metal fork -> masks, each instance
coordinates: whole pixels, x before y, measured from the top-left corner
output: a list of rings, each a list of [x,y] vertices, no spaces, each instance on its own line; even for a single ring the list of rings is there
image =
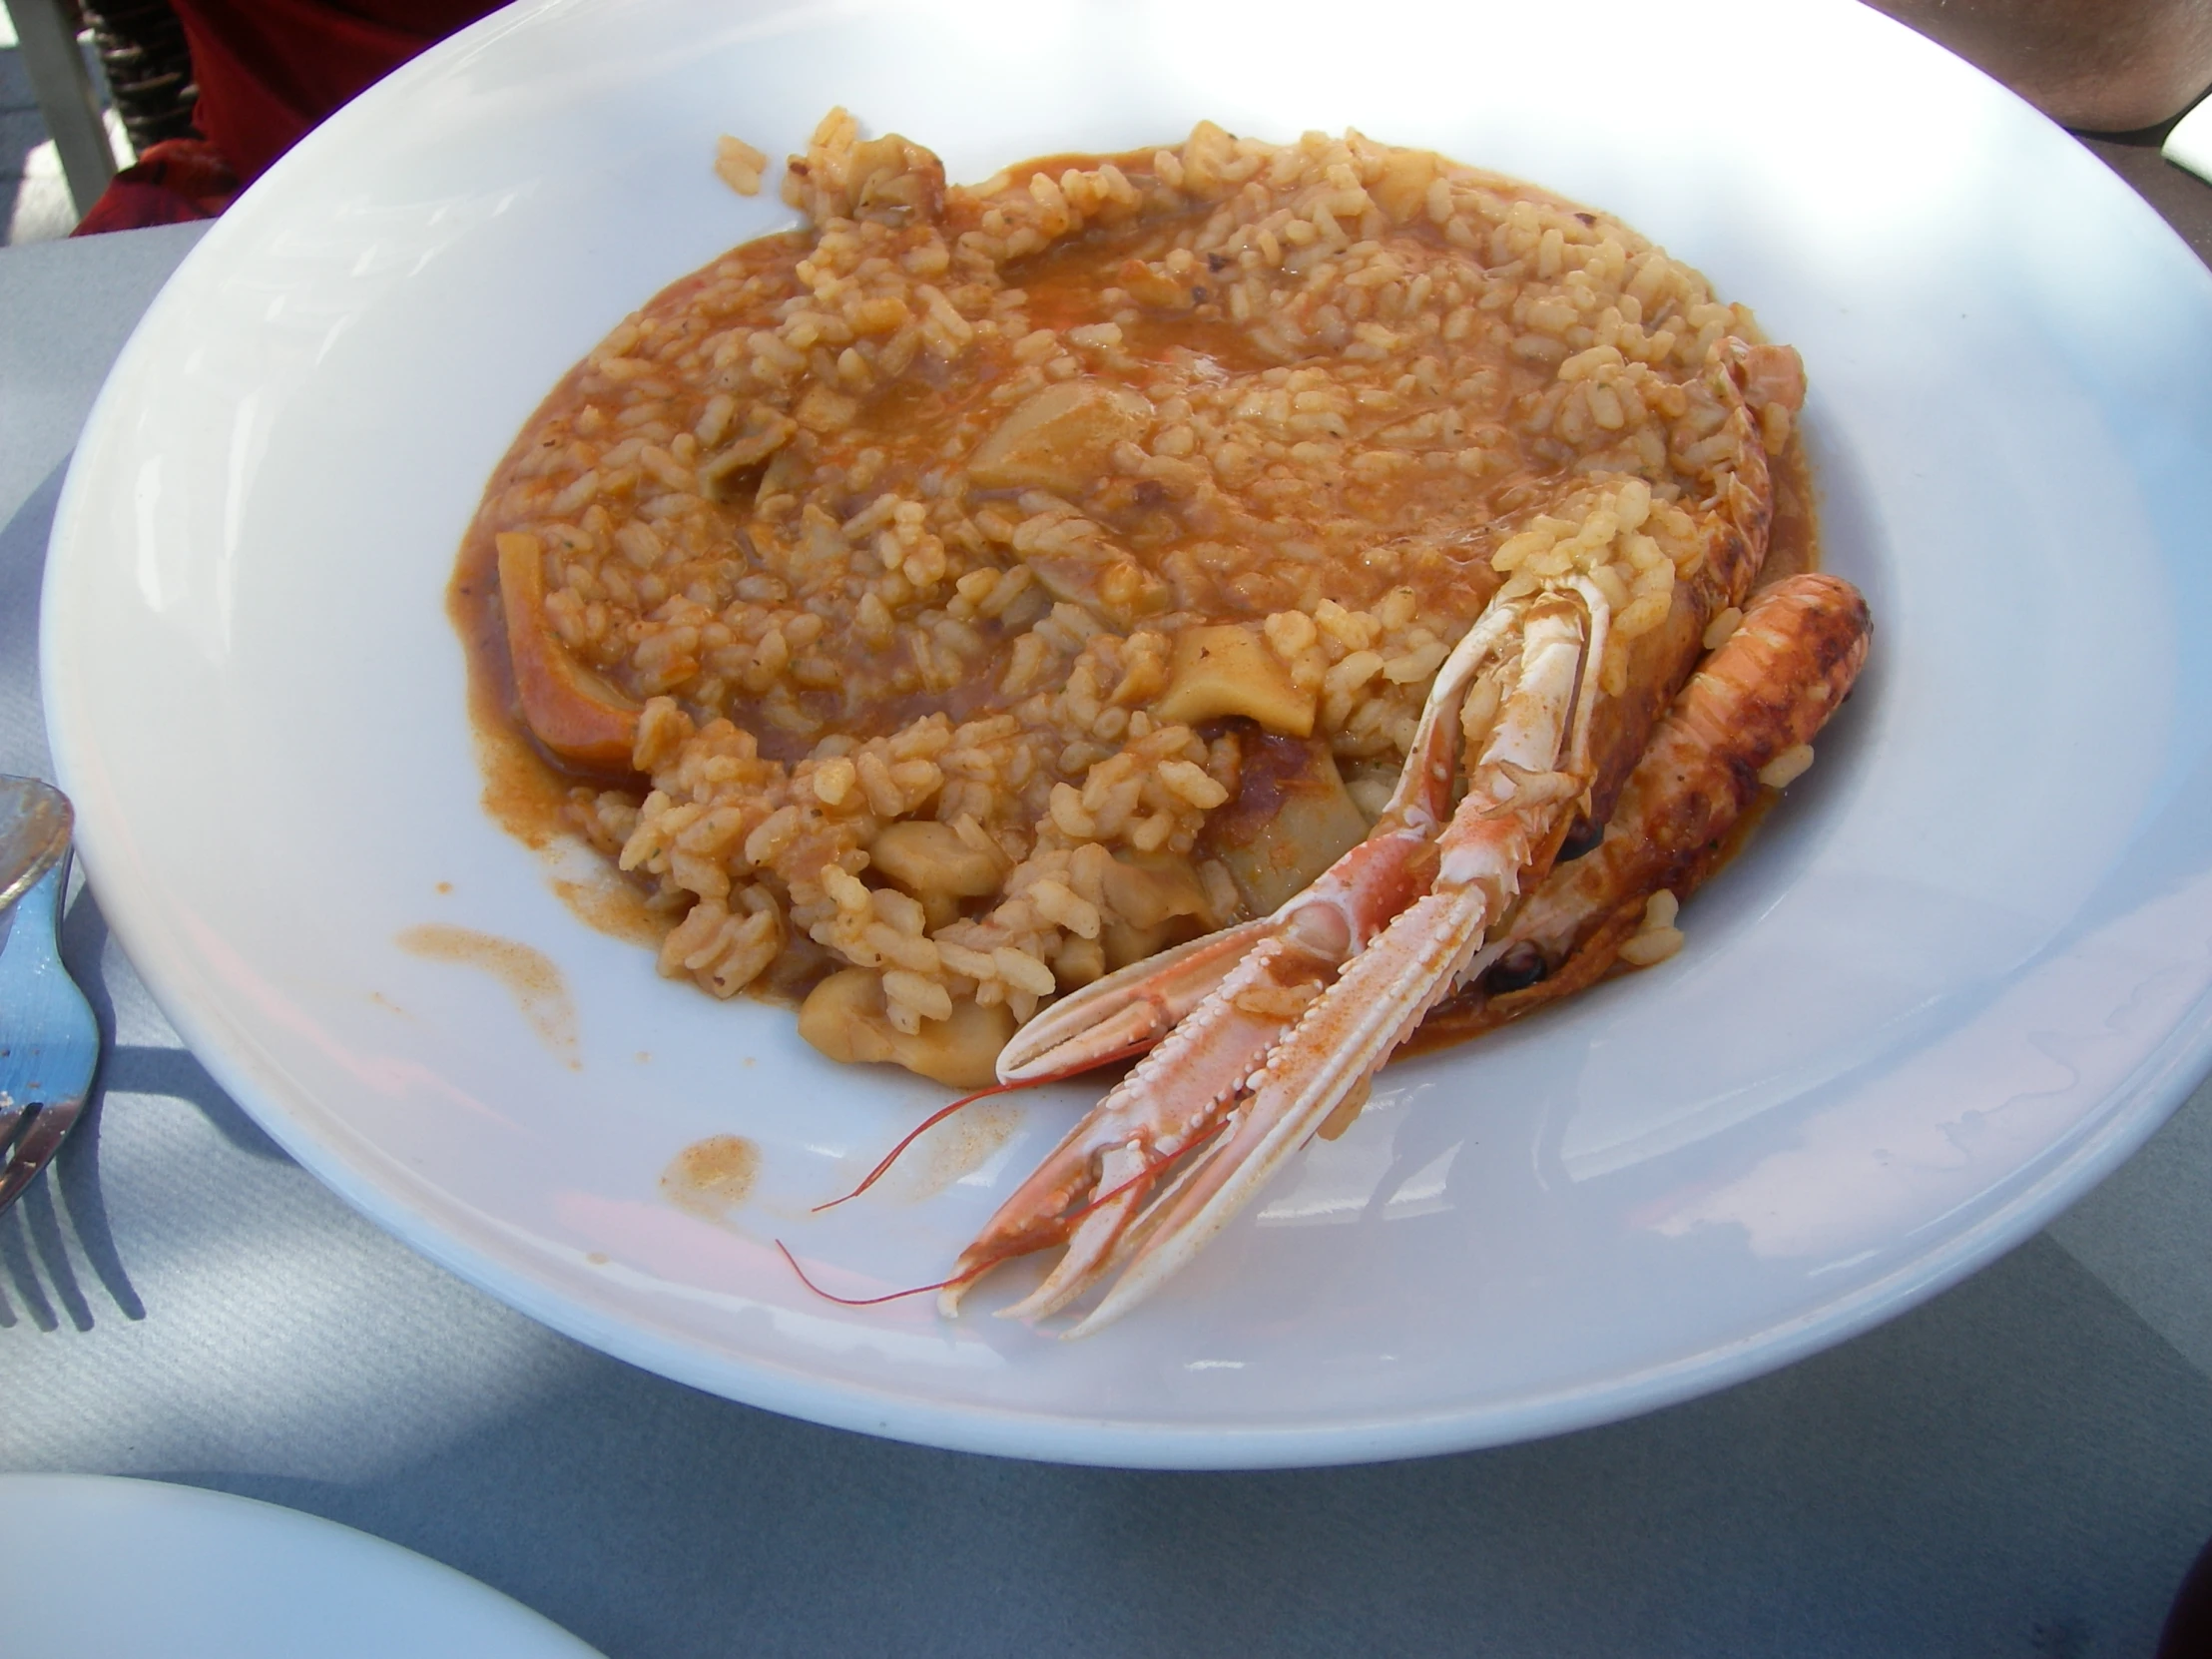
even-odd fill
[[[12,1203],[53,1157],[81,1113],[98,1058],[99,1035],[92,1009],[58,954],[58,917],[70,862],[66,853],[15,905],[5,948],[0,950],[0,1211]]]

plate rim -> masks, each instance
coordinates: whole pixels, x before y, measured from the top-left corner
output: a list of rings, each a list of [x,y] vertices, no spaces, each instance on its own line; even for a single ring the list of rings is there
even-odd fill
[[[381,1535],[311,1511],[217,1487],[132,1474],[20,1470],[0,1472],[0,1520],[25,1503],[49,1511],[57,1503],[89,1520],[110,1520],[124,1506],[123,1530],[134,1538],[152,1516],[155,1530],[180,1535],[200,1526],[252,1532],[279,1531],[321,1561],[342,1560],[350,1577],[368,1575],[383,1592],[404,1594],[411,1603],[433,1600],[499,1623],[501,1652],[540,1654],[545,1659],[593,1659],[598,1650],[529,1605],[451,1565]],[[267,1580],[256,1561],[238,1560],[231,1578]],[[87,1577],[99,1576],[97,1568],[86,1567]]]

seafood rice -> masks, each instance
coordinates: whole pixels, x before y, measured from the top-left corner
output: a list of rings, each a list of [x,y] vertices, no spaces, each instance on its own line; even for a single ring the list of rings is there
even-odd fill
[[[497,470],[462,555],[455,601],[481,607],[502,650],[480,658],[527,732],[570,777],[569,824],[646,893],[664,972],[724,998],[752,988],[805,997],[801,1029],[825,1051],[969,1084],[1043,1002],[1168,945],[1272,908],[1359,838],[1390,793],[1435,670],[1490,599],[1573,569],[1613,607],[1602,683],[1617,698],[1707,550],[1687,506],[1727,491],[1743,438],[1705,372],[1723,340],[1748,344],[1755,441],[1776,460],[1781,567],[1804,562],[1805,519],[1792,422],[1804,388],[1794,351],[1764,344],[1749,312],[1620,222],[1500,177],[1351,133],[1275,145],[1202,124],[1177,148],[1109,158],[1056,158],[953,187],[930,152],[831,112],[782,182],[811,228],[741,246],[626,318],[548,397]],[[1628,960],[1657,961],[1677,939],[1670,909]],[[759,152],[724,147],[724,177],[759,184]],[[1597,825],[1626,768],[1594,790]]]

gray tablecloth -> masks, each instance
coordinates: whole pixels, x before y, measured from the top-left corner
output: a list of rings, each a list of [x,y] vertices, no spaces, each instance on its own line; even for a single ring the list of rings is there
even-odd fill
[[[479,1577],[617,1656],[740,1654],[1880,1654],[2146,1655],[2212,1510],[2212,1091],[2201,1091],[2132,1162],[2048,1231],[1919,1312],[1778,1375],[1626,1423],[1502,1450],[1336,1471],[1187,1475],[1068,1469],[911,1448],[775,1417],[658,1380],[531,1324],[380,1235],[281,1155],[181,1046],[81,891],[67,913],[67,950],[111,1041],[102,1098],[50,1176],[0,1223],[0,1468],[145,1474],[259,1496],[367,1529]],[[0,253],[0,772],[46,772],[34,663],[37,585],[63,465],[106,366],[197,231],[182,228]],[[2212,190],[2187,182],[2182,219],[2198,239],[2212,229]]]

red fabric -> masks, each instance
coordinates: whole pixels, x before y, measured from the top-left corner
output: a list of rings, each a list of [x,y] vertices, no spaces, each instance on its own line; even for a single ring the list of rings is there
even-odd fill
[[[205,140],[164,140],[118,177],[76,230],[80,235],[211,218],[323,118],[435,41],[496,8],[503,0],[351,0],[344,6],[314,0],[172,0],[186,33],[199,95],[193,122]]]
[[[165,140],[150,147],[135,164],[119,173],[72,234],[78,236],[209,219],[218,216],[240,190],[239,178],[213,146],[202,139]]]
[[[494,9],[499,0],[352,0],[344,7],[312,0],[172,0],[187,35],[200,96],[194,123],[233,166],[243,183],[251,183],[312,127],[362,90],[439,39]]]

